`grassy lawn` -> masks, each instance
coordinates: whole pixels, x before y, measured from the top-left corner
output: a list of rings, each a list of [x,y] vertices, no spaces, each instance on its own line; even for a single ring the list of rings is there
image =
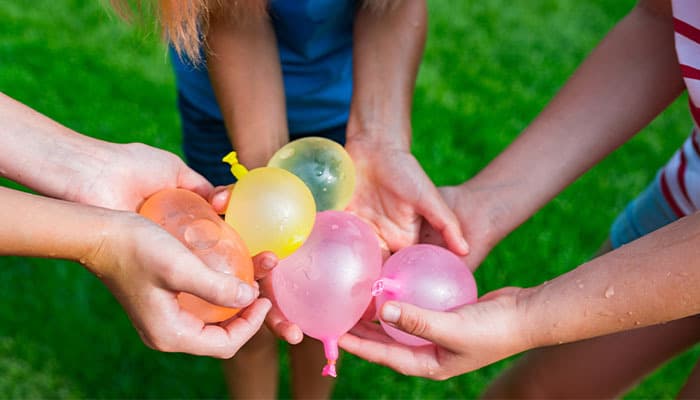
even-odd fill
[[[430,176],[440,185],[460,183],[479,170],[502,149],[531,121],[595,44],[635,4],[633,0],[580,2],[572,0],[489,1],[485,2],[431,0],[430,5],[430,35],[416,91],[414,119],[414,151]],[[222,398],[226,394],[218,360],[154,352],[144,346],[121,308],[99,281],[75,263],[6,257],[0,259],[0,398],[77,397],[106,398]],[[179,123],[175,107],[174,83],[163,45],[151,31],[128,26],[110,15],[98,1],[70,0],[0,1],[0,90],[79,132],[116,142],[142,141],[180,154]],[[532,286],[556,276],[586,261],[606,237],[610,221],[647,183],[687,135],[691,124],[684,99],[679,100],[647,129],[576,182],[499,245],[476,272],[481,294],[505,285]],[[334,394],[334,398],[475,398],[510,360],[443,382],[406,377],[345,354]],[[668,398],[674,396],[695,361],[697,350],[681,356],[644,381],[629,394],[630,398]],[[289,396],[284,372],[281,396]]]

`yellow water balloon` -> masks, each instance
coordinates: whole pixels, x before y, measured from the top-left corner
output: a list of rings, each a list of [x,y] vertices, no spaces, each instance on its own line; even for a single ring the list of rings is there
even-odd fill
[[[238,181],[233,188],[225,216],[225,221],[239,233],[253,255],[263,251],[271,251],[281,258],[285,257],[301,246],[311,232],[315,220],[316,208],[313,196],[303,181],[293,174],[283,169],[274,167],[265,167],[247,170],[238,161],[234,151],[223,159],[231,165],[231,169]]]
[[[341,145],[329,139],[318,137],[308,137],[293,141],[279,149],[269,161],[268,166],[281,168],[290,171],[304,181],[311,191],[314,197],[318,211],[331,210],[343,210],[351,200],[355,186],[355,170],[354,165],[349,155]]]

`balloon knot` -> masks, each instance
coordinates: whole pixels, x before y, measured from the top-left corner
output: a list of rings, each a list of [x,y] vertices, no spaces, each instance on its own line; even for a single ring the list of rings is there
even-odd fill
[[[378,279],[380,280],[375,281],[372,286],[371,291],[372,296],[377,296],[381,295],[384,291],[384,282],[382,279]]]
[[[335,361],[328,360],[328,364],[324,366],[322,373],[322,376],[328,376],[337,377],[337,375]]]
[[[234,150],[225,156],[222,161],[231,165],[230,169],[232,174],[239,180],[249,172],[246,167],[240,163],[237,157],[237,154]]]

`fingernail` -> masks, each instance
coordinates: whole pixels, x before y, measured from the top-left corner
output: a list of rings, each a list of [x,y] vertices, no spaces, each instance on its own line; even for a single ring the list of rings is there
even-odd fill
[[[386,322],[391,323],[396,323],[400,317],[401,311],[399,307],[393,304],[389,303],[385,303],[381,310],[381,319]]]
[[[263,260],[263,264],[262,265],[265,270],[269,270],[273,269],[276,265],[276,263],[274,259],[270,257],[268,257]]]
[[[466,254],[469,253],[470,249],[470,247],[467,241],[463,238],[464,237],[460,238],[460,244],[464,250],[465,255]]]
[[[254,300],[255,294],[254,289],[250,286],[246,284],[240,284],[237,293],[236,297],[236,301],[238,305],[246,305],[250,303]]]

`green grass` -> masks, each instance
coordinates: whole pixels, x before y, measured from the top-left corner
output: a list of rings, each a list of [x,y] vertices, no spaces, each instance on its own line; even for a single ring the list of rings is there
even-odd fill
[[[436,184],[457,184],[475,173],[499,152],[532,120],[595,44],[634,5],[632,0],[616,1],[532,0],[521,2],[499,1],[430,1],[430,35],[417,86],[414,113],[415,153]],[[0,263],[0,397],[17,398],[65,397],[116,398],[222,398],[226,394],[218,360],[150,351],[143,345],[119,305],[97,279],[74,263],[4,256]],[[29,6],[26,2],[0,1],[0,90],[80,132],[116,142],[142,141],[180,154],[179,123],[175,107],[174,84],[163,45],[151,31],[125,25],[105,11],[98,1],[66,0],[37,0]],[[691,123],[682,98],[643,132],[580,179],[495,248],[476,275],[482,293],[506,285],[534,286],[586,261],[606,237],[609,223],[631,198],[641,190],[686,136]],[[408,377],[345,355],[334,398],[475,398],[509,360],[442,382]],[[696,350],[671,362],[628,394],[630,398],[673,398],[696,358]],[[283,384],[281,396],[290,395]]]

